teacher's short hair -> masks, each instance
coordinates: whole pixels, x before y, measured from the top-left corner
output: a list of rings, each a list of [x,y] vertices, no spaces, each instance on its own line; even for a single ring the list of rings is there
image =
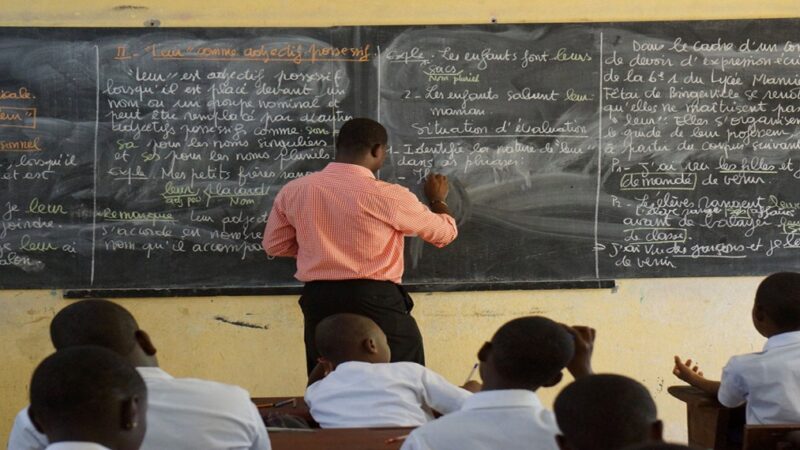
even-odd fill
[[[354,118],[344,123],[340,129],[336,141],[336,152],[353,156],[360,156],[365,154],[376,145],[386,145],[388,141],[388,135],[386,129],[379,122],[366,118]]]

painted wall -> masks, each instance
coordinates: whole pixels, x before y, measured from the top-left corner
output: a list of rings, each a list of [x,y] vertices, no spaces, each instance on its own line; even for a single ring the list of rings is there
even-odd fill
[[[748,315],[758,278],[697,279],[621,280],[616,290],[467,293],[416,295],[416,315],[424,335],[429,366],[452,381],[461,383],[475,360],[476,350],[501,324],[519,315],[542,314],[560,321],[591,325],[598,329],[595,364],[596,370],[622,373],[642,381],[655,396],[670,439],[686,439],[684,405],[666,394],[666,387],[678,381],[671,376],[672,354],[691,355],[701,363],[708,376],[716,376],[730,355],[759,349],[764,341],[753,329]],[[238,0],[226,2],[202,0],[132,0],[128,3],[93,0],[11,2],[0,0],[0,26],[140,26],[156,18],[164,26],[313,26],[367,24],[454,23],[525,22],[660,20],[735,18],[800,17],[800,3],[795,0],[752,2],[740,0],[605,1],[585,0],[554,2],[539,0],[456,0],[354,1],[324,2],[304,0]],[[269,298],[233,297],[124,300],[119,302],[131,310],[159,348],[162,366],[174,375],[213,379],[242,385],[256,396],[302,394],[304,382],[302,318],[294,296]],[[27,387],[32,369],[51,350],[47,329],[51,317],[67,303],[58,291],[0,291],[0,359],[4,366],[0,373],[0,446],[6,439],[15,413],[27,403]],[[263,328],[246,328],[221,322],[218,317],[258,324]],[[551,402],[558,388],[542,391],[545,402]]]

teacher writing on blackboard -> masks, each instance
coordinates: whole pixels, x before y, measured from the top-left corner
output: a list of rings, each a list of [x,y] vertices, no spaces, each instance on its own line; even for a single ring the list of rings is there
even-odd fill
[[[303,312],[307,369],[309,374],[317,363],[318,354],[314,342],[315,326],[327,316],[345,312],[368,316],[380,326],[388,337],[392,361],[411,361],[424,364],[424,351],[420,331],[410,312],[413,306],[410,296],[400,284],[404,269],[404,235],[415,235],[438,247],[444,247],[457,237],[457,228],[445,201],[448,191],[447,177],[436,174],[427,177],[424,189],[429,208],[405,187],[377,180],[373,173],[382,167],[387,151],[388,134],[381,124],[369,119],[355,118],[342,125],[336,140],[336,158],[322,170],[290,182],[277,194],[265,228],[263,246],[268,255],[297,258],[296,278],[305,283],[299,303]]]

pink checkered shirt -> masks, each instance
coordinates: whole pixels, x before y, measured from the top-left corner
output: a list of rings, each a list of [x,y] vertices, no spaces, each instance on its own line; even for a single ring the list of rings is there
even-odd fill
[[[386,280],[400,284],[404,268],[404,235],[415,235],[438,247],[444,247],[457,237],[455,220],[450,215],[433,213],[405,187],[377,180],[370,170],[359,165],[331,162],[323,170],[289,182],[277,195],[267,221],[262,244],[267,253],[273,256],[297,257],[296,278],[301,281],[362,279]]]

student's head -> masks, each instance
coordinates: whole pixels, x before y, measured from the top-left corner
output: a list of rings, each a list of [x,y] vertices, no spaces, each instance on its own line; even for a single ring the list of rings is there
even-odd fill
[[[145,435],[146,425],[147,391],[144,382],[133,366],[117,354],[105,348],[84,346],[62,349],[43,360],[35,370],[31,380],[29,414],[37,430],[45,434],[51,442],[76,441],[93,442],[115,450],[133,450],[138,449]]]
[[[785,332],[800,330],[800,273],[788,272],[771,274],[761,282],[757,290],[752,315],[754,325],[759,332],[766,337]]]
[[[344,123],[340,129],[336,139],[336,161],[361,165],[373,171],[380,169],[385,158],[388,139],[387,131],[379,122],[366,118],[355,118]]]
[[[386,336],[377,324],[367,317],[355,314],[344,313],[332,315],[324,319],[317,325],[315,333],[315,341],[317,349],[321,357],[331,362],[335,366],[346,361],[359,361],[375,363],[389,362],[391,355]]]
[[[563,325],[543,317],[533,316],[515,319],[505,324],[497,331],[490,342],[485,343],[478,353],[481,377],[484,383],[484,390],[505,389],[524,389],[535,390],[543,386],[553,386],[561,380],[563,370],[574,355],[574,341],[572,336]]]
[[[136,321],[126,309],[110,301],[101,299],[89,299],[72,303],[57,313],[50,325],[50,332],[53,345],[58,350],[70,347],[92,345],[106,348],[124,357],[132,364],[136,366],[157,366],[156,351],[149,337],[144,331],[140,330]]]
[[[564,388],[557,397],[553,408],[561,434],[556,437],[561,450],[617,450],[631,445],[649,442],[662,442],[662,423],[658,420],[656,406],[647,389],[635,380],[620,375],[602,374],[581,378]]]

